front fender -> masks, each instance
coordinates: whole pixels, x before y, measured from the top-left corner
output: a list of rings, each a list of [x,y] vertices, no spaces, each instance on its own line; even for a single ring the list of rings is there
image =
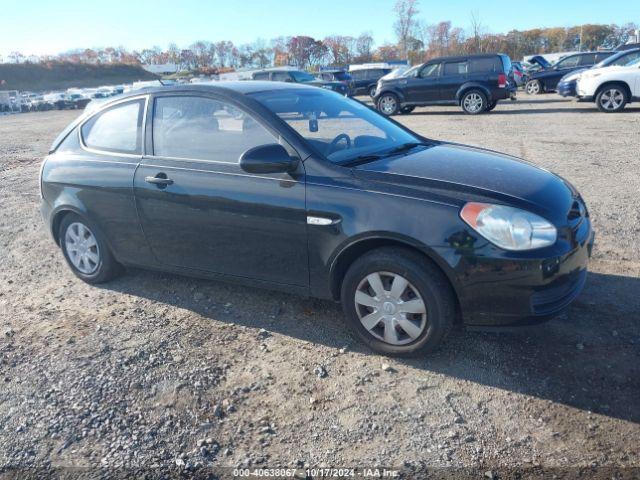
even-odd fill
[[[383,86],[379,92],[376,92],[375,103],[384,93],[392,93],[396,95],[399,99],[401,104],[406,101],[406,97],[402,89],[397,86]]]

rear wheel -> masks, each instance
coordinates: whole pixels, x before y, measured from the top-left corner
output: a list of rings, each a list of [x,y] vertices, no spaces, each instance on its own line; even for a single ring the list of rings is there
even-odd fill
[[[628,101],[626,89],[619,85],[615,84],[607,85],[597,94],[595,102],[599,110],[603,112],[610,113],[618,112],[624,109],[626,104]]]
[[[468,91],[463,94],[461,101],[461,106],[464,112],[468,114],[474,115],[479,114],[483,112],[487,109],[488,103],[486,95],[480,90],[473,89]]]
[[[381,95],[377,102],[377,107],[380,112],[388,116],[397,114],[399,112],[400,106],[398,98],[395,94],[390,93],[386,93]]]
[[[371,251],[354,262],[345,275],[341,291],[342,303],[348,324],[369,347],[380,353],[405,356],[423,354],[433,351],[442,343],[452,328],[455,310],[453,293],[446,278],[430,261],[418,253],[402,248],[389,247]]]
[[[526,83],[525,89],[526,93],[530,95],[537,95],[542,93],[543,92],[543,88],[541,82],[538,80],[531,80]]]
[[[85,219],[75,214],[67,214],[61,222],[59,230],[59,242],[65,258],[73,273],[86,282],[91,284],[105,282],[117,276],[121,271],[121,266],[116,262],[99,230]]]

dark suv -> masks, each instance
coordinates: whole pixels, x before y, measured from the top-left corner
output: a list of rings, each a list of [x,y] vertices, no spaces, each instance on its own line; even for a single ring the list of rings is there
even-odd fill
[[[379,111],[386,115],[411,112],[416,106],[435,105],[460,105],[467,114],[477,114],[493,110],[500,99],[515,98],[516,87],[511,75],[512,67],[510,57],[502,54],[486,54],[437,58],[407,71],[402,77],[379,81],[374,100]]]
[[[319,72],[317,76],[318,79],[329,82],[339,82],[344,84],[348,89],[348,95],[353,95],[353,79],[350,73],[340,69],[336,69],[332,70],[324,70]]]
[[[386,67],[384,68],[364,68],[350,71],[353,81],[353,95],[365,95],[367,94],[373,98],[375,96],[377,83],[381,78],[393,70],[390,68]]]
[[[588,68],[611,56],[614,52],[606,51],[601,52],[585,52],[568,55],[562,58],[554,64],[550,64],[541,56],[532,57],[532,60],[540,66],[541,70],[531,74],[530,78],[525,87],[526,93],[533,95],[555,91],[560,80],[569,73],[576,70]]]
[[[342,82],[338,81],[328,81],[314,77],[314,76],[304,71],[292,69],[281,69],[267,69],[254,72],[251,76],[252,80],[259,80],[278,81],[294,83],[302,83],[328,89],[344,95],[349,95],[350,91],[349,86]]]

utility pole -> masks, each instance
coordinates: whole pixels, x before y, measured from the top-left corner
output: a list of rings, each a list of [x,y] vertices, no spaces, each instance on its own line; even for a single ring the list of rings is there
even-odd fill
[[[583,25],[581,25],[580,28],[580,38],[579,49],[580,53],[582,51],[583,37]]]

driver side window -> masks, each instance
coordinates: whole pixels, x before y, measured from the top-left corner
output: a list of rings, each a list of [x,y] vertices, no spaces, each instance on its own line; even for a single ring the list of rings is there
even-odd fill
[[[440,68],[441,64],[432,64],[424,67],[420,72],[419,77],[422,78],[431,78],[436,77],[438,76],[440,72]]]
[[[557,64],[559,68],[569,68],[578,66],[580,60],[580,56],[575,56],[567,57],[567,58],[560,60]]]
[[[153,152],[155,156],[202,160],[230,163],[237,163],[241,154],[250,148],[266,144],[278,143],[277,139],[253,118],[243,111],[228,103],[211,98],[188,96],[156,97],[153,115]]]

